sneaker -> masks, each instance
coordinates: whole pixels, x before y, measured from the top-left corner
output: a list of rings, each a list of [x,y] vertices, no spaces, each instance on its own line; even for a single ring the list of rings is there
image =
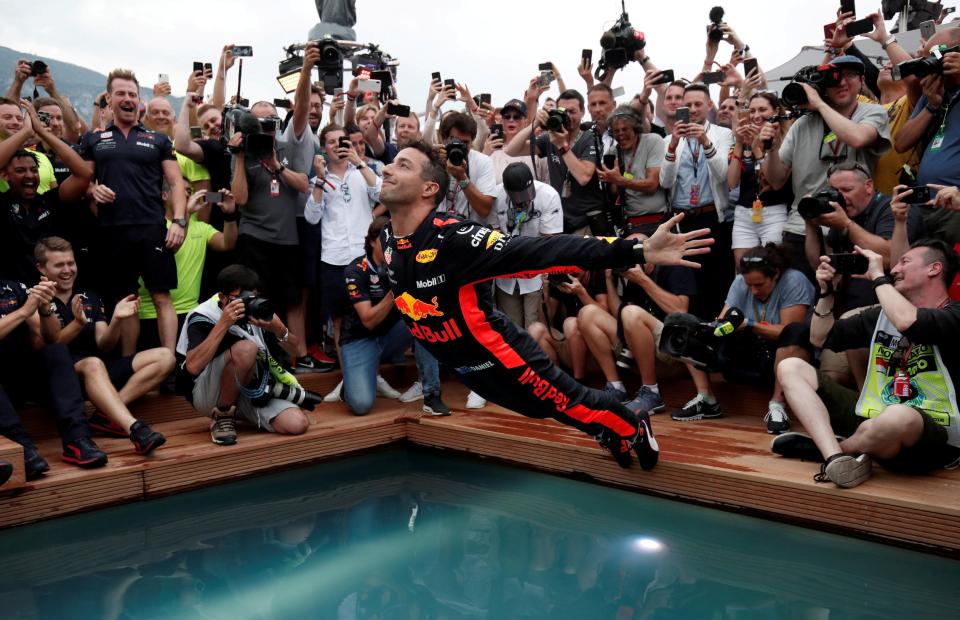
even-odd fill
[[[233,445],[237,443],[236,420],[236,406],[231,406],[227,411],[223,411],[216,407],[213,408],[211,414],[211,438],[213,443],[220,445]]]
[[[25,476],[26,480],[34,480],[49,470],[49,464],[39,453],[36,447],[32,445],[28,446],[24,444],[23,449],[24,456]]]
[[[386,398],[393,399],[398,399],[401,395],[401,393],[390,385],[379,373],[376,378],[377,394]]]
[[[313,359],[318,366],[317,372],[327,372],[336,368],[337,364],[337,360],[328,356],[320,346],[315,344],[308,348],[308,353]]]
[[[400,395],[399,400],[401,402],[407,403],[422,399],[424,398],[422,383],[418,380],[413,383],[404,393]]]
[[[636,412],[638,421],[639,431],[638,435],[633,444],[633,448],[636,453],[642,469],[646,470],[650,470],[654,468],[658,461],[659,455],[659,446],[653,432],[648,413],[644,411]]]
[[[656,413],[664,409],[665,405],[660,394],[643,385],[633,399],[624,405],[629,409],[635,413],[643,411],[651,415]]]
[[[9,462],[5,460],[0,460],[0,487],[4,484],[9,480],[13,473],[14,469],[13,465]]]
[[[442,401],[439,393],[432,393],[430,394],[425,394],[423,398],[423,403],[422,410],[434,416],[448,416],[452,413],[448,406]]]
[[[803,433],[797,432],[786,432],[775,437],[771,444],[771,452],[787,458],[795,458],[803,461],[818,462],[823,462],[824,458],[811,437]]]
[[[624,390],[614,387],[608,383],[601,391],[609,395],[615,399],[618,403],[622,403],[628,400],[628,393]]]
[[[487,401],[481,396],[473,391],[471,391],[468,395],[466,402],[466,409],[482,409],[486,407]]]
[[[718,401],[712,404],[708,404],[704,399],[703,395],[698,393],[694,398],[687,402],[683,408],[672,412],[671,419],[679,421],[694,421],[704,419],[720,418],[722,414]]]
[[[145,423],[141,421],[137,421],[131,426],[130,433],[130,439],[134,446],[135,450],[138,454],[146,455],[162,445],[167,441],[161,433],[154,431]]]
[[[869,456],[865,454],[854,456],[838,453],[828,458],[821,466],[820,472],[813,477],[816,483],[830,481],[842,488],[852,488],[857,486],[868,479],[871,474],[872,462]]]
[[[625,469],[630,467],[632,463],[632,449],[637,438],[644,431],[638,430],[637,434],[634,438],[630,439],[618,436],[608,429],[603,429],[600,434],[595,437],[600,445],[611,453],[620,467]]]
[[[98,410],[95,410],[88,421],[88,425],[91,429],[112,437],[127,438],[129,435],[128,431],[107,417]]]
[[[303,374],[321,372],[321,366],[319,362],[309,354],[301,357],[297,357],[293,366],[293,372],[296,374]]]
[[[107,463],[108,459],[106,454],[98,448],[96,444],[89,438],[84,437],[68,443],[65,443],[62,458],[63,461],[77,465],[83,468],[95,468],[103,466]]]
[[[343,383],[341,380],[333,390],[323,397],[323,402],[328,403],[338,402],[342,401],[342,393]]]
[[[770,402],[767,413],[764,418],[767,425],[767,433],[778,435],[790,430],[790,423],[789,418],[782,403],[774,402]]]

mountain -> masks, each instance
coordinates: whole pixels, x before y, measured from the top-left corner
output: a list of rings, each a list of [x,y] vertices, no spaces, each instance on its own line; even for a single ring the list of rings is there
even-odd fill
[[[11,85],[15,66],[18,59],[41,60],[49,66],[59,92],[68,98],[83,120],[89,123],[95,98],[105,89],[106,75],[74,64],[51,58],[23,53],[0,45],[0,94],[5,94]],[[145,100],[152,98],[152,84],[145,88],[141,87],[141,97]],[[183,97],[168,97],[175,111],[179,111]],[[32,96],[32,80],[27,80],[22,91],[22,96]],[[41,96],[47,95],[42,88],[38,90]]]

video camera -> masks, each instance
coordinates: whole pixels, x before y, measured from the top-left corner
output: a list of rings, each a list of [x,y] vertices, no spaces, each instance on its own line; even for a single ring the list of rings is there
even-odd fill
[[[839,85],[842,78],[840,70],[835,66],[827,64],[816,66],[806,66],[797,71],[792,78],[781,78],[791,80],[782,91],[781,100],[786,106],[794,107],[808,103],[807,95],[801,84],[809,84],[823,97],[826,88]]]
[[[600,45],[604,49],[595,74],[596,79],[602,81],[606,76],[608,69],[621,69],[634,59],[636,52],[644,48],[646,44],[645,37],[643,33],[634,29],[630,23],[625,8],[625,0],[622,0],[622,14],[613,27],[603,33],[600,39]]]
[[[228,106],[224,108],[222,124],[223,131],[221,138],[225,143],[229,141],[235,133],[239,131],[243,134],[243,140],[239,146],[229,148],[232,153],[244,152],[251,159],[269,159],[274,153],[274,137],[280,122],[279,117],[269,117],[259,118],[253,115],[250,110],[239,106]]]
[[[960,52],[960,46],[956,46],[948,48],[946,45],[941,45],[932,50],[930,55],[926,57],[904,61],[896,65],[892,70],[891,75],[894,80],[901,80],[912,75],[918,78],[922,78],[932,75],[942,75],[944,70],[943,62],[943,58],[947,53],[956,52]]]
[[[720,42],[725,36],[721,26],[725,12],[722,6],[714,6],[709,13],[710,24],[707,29],[709,41]]]
[[[666,316],[659,346],[661,352],[668,356],[681,362],[688,363],[701,370],[715,370],[717,362],[717,352],[724,338],[735,332],[745,319],[743,312],[735,307],[729,309],[723,317],[714,321],[706,322],[691,314],[675,312]]]
[[[814,195],[802,198],[797,205],[797,211],[804,220],[811,220],[826,214],[831,213],[835,210],[829,203],[834,201],[842,207],[846,207],[846,202],[842,194],[834,188],[829,187],[821,190]]]
[[[546,124],[548,130],[557,133],[570,129],[570,118],[565,108],[559,107],[552,110],[548,111],[548,116]]]

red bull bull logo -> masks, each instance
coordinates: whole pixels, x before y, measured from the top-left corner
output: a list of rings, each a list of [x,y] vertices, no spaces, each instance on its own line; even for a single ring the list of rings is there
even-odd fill
[[[437,296],[433,297],[431,303],[425,302],[415,298],[407,292],[405,292],[395,299],[395,305],[401,313],[414,321],[419,321],[429,316],[438,317],[444,316],[444,313],[438,310]]]

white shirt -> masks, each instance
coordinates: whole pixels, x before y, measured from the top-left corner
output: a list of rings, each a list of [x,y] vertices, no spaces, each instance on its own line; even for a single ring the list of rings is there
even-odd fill
[[[497,190],[493,163],[490,157],[471,148],[468,155],[468,178],[480,193],[489,196],[496,196]],[[493,209],[488,217],[481,217],[470,205],[457,180],[451,176],[447,196],[437,209],[440,211],[455,214],[479,223],[494,225],[495,219]]]
[[[375,175],[375,185],[368,185],[361,172],[352,164],[348,164],[343,180],[330,171],[327,176],[323,191],[323,200],[318,204],[314,199],[314,191],[310,190],[304,213],[307,222],[311,224],[321,223],[321,260],[330,265],[345,265],[364,252],[364,240],[369,226],[373,218],[372,211],[378,202],[383,180]],[[314,181],[319,184],[319,178]]]
[[[725,214],[729,201],[727,182],[728,155],[735,142],[733,134],[729,129],[706,122],[705,127],[705,132],[709,140],[715,148],[715,155],[706,159],[710,177],[709,181],[715,207],[720,221],[724,221]],[[677,168],[690,139],[681,139],[679,143],[673,162],[665,159],[660,169],[660,185],[667,190],[673,189],[677,176]],[[668,153],[672,135],[668,133],[663,139],[666,147],[665,153]]]
[[[537,236],[563,233],[563,220],[562,205],[559,193],[550,185],[534,180],[536,194],[531,209],[519,225],[515,221],[512,232],[508,223],[508,214],[511,204],[508,194],[501,184],[496,187],[497,192],[492,211],[496,218],[498,230],[509,236]],[[512,293],[518,285],[520,294],[536,292],[542,288],[542,278],[538,275],[530,278],[496,278],[496,286],[507,293]]]

